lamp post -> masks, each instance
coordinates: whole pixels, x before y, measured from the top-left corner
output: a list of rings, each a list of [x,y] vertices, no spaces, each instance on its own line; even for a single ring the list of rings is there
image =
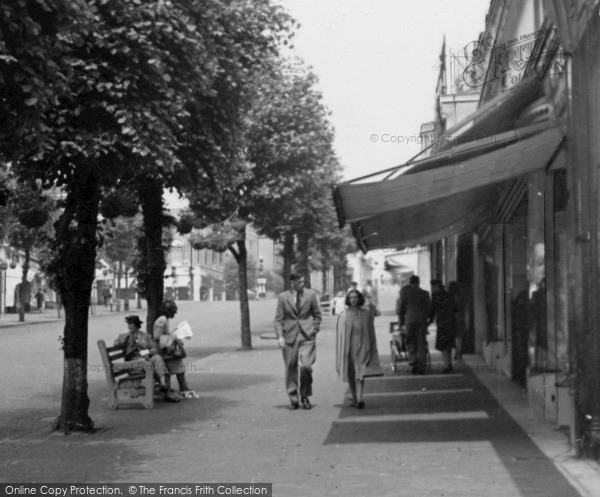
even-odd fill
[[[266,279],[263,274],[264,270],[264,258],[261,256],[259,256],[259,276],[257,279],[258,289],[258,293],[257,297],[260,299],[266,297]]]

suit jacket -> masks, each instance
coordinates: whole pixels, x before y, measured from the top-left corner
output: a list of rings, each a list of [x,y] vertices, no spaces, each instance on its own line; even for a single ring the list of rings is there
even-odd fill
[[[409,285],[402,288],[400,295],[400,325],[415,323],[423,323],[427,324],[431,313],[431,300],[428,292],[418,287]]]
[[[277,336],[283,336],[287,344],[293,344],[296,340],[299,332],[309,338],[314,338],[319,329],[322,317],[319,299],[315,291],[310,289],[304,288],[302,296],[300,309],[297,309],[295,299],[294,292],[290,291],[285,291],[279,295],[275,320],[275,328]]]
[[[157,353],[157,348],[156,343],[152,337],[152,336],[145,332],[139,331],[137,336],[137,340],[134,340],[131,333],[120,334],[114,343],[114,346],[119,346],[123,347],[125,355],[125,360],[132,360],[140,358],[139,351],[141,350],[148,349],[151,356]]]

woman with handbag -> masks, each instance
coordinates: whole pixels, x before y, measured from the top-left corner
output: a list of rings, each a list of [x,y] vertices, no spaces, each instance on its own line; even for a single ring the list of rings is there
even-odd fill
[[[189,387],[185,375],[185,367],[183,360],[186,356],[182,341],[174,337],[170,334],[169,323],[169,319],[173,318],[177,312],[177,304],[172,300],[168,299],[163,301],[159,309],[159,316],[154,324],[153,333],[154,339],[159,343],[159,352],[165,362],[170,373],[176,375],[179,386],[179,393],[186,398],[192,392]]]

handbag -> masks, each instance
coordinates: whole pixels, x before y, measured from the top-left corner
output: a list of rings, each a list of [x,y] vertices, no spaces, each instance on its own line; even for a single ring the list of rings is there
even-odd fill
[[[160,338],[161,355],[165,361],[177,359],[184,359],[187,355],[182,341],[173,337],[166,335],[162,335]]]

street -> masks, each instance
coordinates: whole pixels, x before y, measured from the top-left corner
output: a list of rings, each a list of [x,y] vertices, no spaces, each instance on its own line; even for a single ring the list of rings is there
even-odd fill
[[[62,361],[59,348],[60,322],[1,329],[0,357],[4,368],[2,407],[2,482],[273,482],[273,495],[418,496],[523,496],[566,497],[580,495],[477,378],[472,368],[458,367],[455,375],[437,375],[438,353],[433,353],[433,373],[425,377],[408,376],[404,370],[367,380],[364,412],[346,406],[347,386],[336,379],[334,367],[335,317],[326,317],[319,337],[312,411],[290,411],[282,380],[283,361],[274,339],[260,339],[261,334],[271,335],[275,300],[251,302],[254,351],[240,351],[238,302],[179,303],[180,311],[173,321],[185,319],[193,325],[195,336],[188,344],[188,380],[200,397],[169,405],[157,399],[154,410],[127,408],[111,412],[107,407],[107,388],[95,342],[99,339],[110,341],[125,328],[122,314],[90,318],[89,377],[90,415],[100,430],[94,435],[48,433],[49,422],[59,413]],[[389,306],[378,320],[378,340],[382,363],[389,363],[387,324],[392,318]],[[24,349],[29,359],[20,357]]]

